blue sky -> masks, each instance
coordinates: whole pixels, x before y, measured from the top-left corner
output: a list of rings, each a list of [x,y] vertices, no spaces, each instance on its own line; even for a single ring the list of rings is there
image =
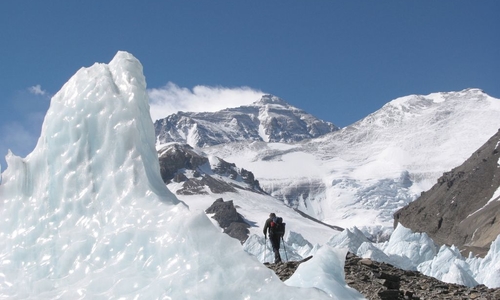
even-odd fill
[[[254,90],[277,95],[293,105],[341,127],[346,126],[375,111],[394,98],[411,94],[427,94],[432,92],[460,90],[471,87],[480,88],[492,96],[500,98],[500,0],[478,1],[445,0],[441,1],[356,1],[325,0],[311,1],[225,1],[0,1],[0,74],[0,164],[5,168],[4,156],[9,148],[17,155],[25,156],[34,148],[40,132],[40,127],[51,98],[79,68],[90,66],[96,62],[109,62],[118,50],[129,51],[142,62],[149,88],[196,101],[200,89],[213,95],[252,96]]]

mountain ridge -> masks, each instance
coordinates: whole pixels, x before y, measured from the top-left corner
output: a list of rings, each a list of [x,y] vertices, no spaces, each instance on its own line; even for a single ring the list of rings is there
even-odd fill
[[[198,113],[184,112],[179,112],[162,119],[155,121],[154,125],[158,144],[172,142],[185,143],[198,148],[220,144],[242,141],[284,142],[291,143],[319,136],[339,129],[334,124],[320,120],[302,110],[292,106],[278,97],[270,95],[264,95],[261,99],[250,105],[226,109],[213,113],[202,112]]]

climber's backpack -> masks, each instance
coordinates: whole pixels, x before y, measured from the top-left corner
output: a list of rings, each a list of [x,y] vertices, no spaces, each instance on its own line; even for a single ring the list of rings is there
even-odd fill
[[[270,232],[279,236],[279,237],[283,237],[283,236],[285,232],[285,227],[286,223],[283,223],[283,219],[280,217],[274,217],[271,221],[270,228],[271,226]]]

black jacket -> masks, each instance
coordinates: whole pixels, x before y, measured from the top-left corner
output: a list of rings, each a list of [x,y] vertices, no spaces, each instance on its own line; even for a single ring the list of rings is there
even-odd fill
[[[271,223],[273,219],[272,218],[268,218],[265,223],[263,231],[264,235],[268,235],[267,234],[268,231],[270,236],[274,233],[270,230],[271,228]]]

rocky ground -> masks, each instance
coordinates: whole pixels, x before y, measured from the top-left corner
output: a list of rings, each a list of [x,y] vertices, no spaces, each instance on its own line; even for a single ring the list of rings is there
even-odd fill
[[[489,289],[482,285],[471,288],[464,286],[442,282],[432,277],[429,277],[415,271],[407,271],[396,268],[388,264],[372,261],[368,259],[363,259],[348,252],[346,259],[344,271],[346,283],[351,287],[357,290],[361,293],[368,299],[372,300],[376,299],[391,300],[407,299],[411,300],[438,299],[465,299],[488,300],[500,299],[500,289]],[[272,270],[284,281],[293,275],[298,266],[312,257],[309,257],[301,261],[272,264],[266,263],[265,265]]]

